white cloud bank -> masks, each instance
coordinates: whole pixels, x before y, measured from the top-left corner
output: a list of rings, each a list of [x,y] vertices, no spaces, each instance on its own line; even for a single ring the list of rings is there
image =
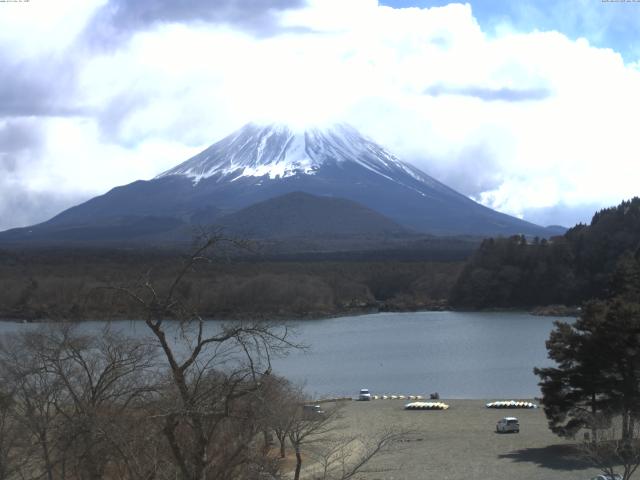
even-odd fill
[[[33,194],[34,198],[55,193],[56,198],[87,198],[117,185],[156,175],[249,121],[283,121],[296,124],[346,121],[436,178],[493,208],[544,223],[565,223],[589,219],[584,207],[612,205],[639,193],[640,169],[635,118],[640,108],[640,72],[637,64],[626,64],[615,51],[591,47],[585,39],[571,40],[557,32],[520,33],[506,30],[492,36],[481,30],[469,5],[457,4],[428,9],[395,9],[379,6],[375,0],[313,0],[307,7],[279,12],[280,29],[265,37],[224,22],[158,22],[132,32],[121,42],[102,49],[86,39],[104,1],[58,0],[53,12],[49,1],[35,0],[25,4],[0,4],[0,47],[15,54],[9,61],[34,76],[41,61],[68,73],[64,93],[47,100],[51,113],[0,112],[0,166],[8,173],[0,184],[0,229],[44,220],[51,212],[36,209],[30,214],[11,215],[7,208],[12,189]],[[30,119],[29,125],[40,132],[37,146],[6,147],[2,143],[2,131],[17,117]],[[44,71],[42,80],[54,87],[58,78]]]

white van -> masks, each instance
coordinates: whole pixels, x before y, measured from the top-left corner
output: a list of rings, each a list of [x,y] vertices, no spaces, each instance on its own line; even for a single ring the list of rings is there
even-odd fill
[[[497,422],[496,427],[496,433],[507,433],[511,432],[518,433],[519,431],[519,420],[515,417],[505,417]]]
[[[359,400],[362,401],[370,401],[371,399],[371,395],[368,389],[364,388],[361,388],[359,394]]]

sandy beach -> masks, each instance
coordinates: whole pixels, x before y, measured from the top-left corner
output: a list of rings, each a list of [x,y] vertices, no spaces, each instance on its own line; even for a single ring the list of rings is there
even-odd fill
[[[343,425],[345,434],[360,434],[372,436],[388,427],[414,432],[410,437],[410,441],[403,442],[390,453],[377,458],[371,465],[373,471],[364,477],[371,480],[432,479],[454,480],[471,479],[511,480],[516,479],[543,480],[578,480],[589,479],[600,472],[581,461],[574,453],[570,441],[559,438],[550,432],[542,409],[487,409],[485,400],[441,400],[451,406],[446,411],[410,411],[403,408],[408,400],[375,400],[368,402],[351,401],[345,403],[340,421]],[[504,416],[516,416],[520,422],[520,433],[502,434],[495,433],[495,423]]]

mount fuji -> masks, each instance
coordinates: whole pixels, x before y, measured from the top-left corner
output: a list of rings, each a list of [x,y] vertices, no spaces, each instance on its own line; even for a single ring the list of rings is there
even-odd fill
[[[327,129],[313,128],[298,132],[286,126],[248,124],[195,156],[147,181],[138,181],[119,187],[63,212],[44,223],[0,233],[1,242],[72,243],[144,242],[158,243],[182,241],[191,235],[194,225],[223,225],[232,231],[264,238],[324,235],[413,235],[417,234],[489,236],[518,234],[548,236],[556,232],[485,207],[448,187],[416,168],[403,162],[349,125],[339,124]]]

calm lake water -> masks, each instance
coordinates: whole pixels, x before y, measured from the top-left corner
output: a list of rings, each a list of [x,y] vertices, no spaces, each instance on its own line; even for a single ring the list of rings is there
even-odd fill
[[[529,398],[540,395],[537,380],[532,371],[534,366],[547,366],[551,364],[546,355],[545,342],[557,318],[532,316],[526,313],[420,312],[416,313],[387,313],[287,323],[297,329],[296,341],[310,346],[308,352],[293,351],[287,357],[274,359],[274,372],[305,384],[309,393],[320,395],[355,395],[359,388],[368,388],[374,393],[409,394],[426,394],[438,391],[442,398]],[[139,322],[114,322],[118,327],[136,336],[146,334],[145,326]],[[0,335],[35,326],[5,322],[0,324]],[[100,322],[86,322],[81,328],[98,331],[105,325]],[[218,322],[210,322],[212,329]]]

